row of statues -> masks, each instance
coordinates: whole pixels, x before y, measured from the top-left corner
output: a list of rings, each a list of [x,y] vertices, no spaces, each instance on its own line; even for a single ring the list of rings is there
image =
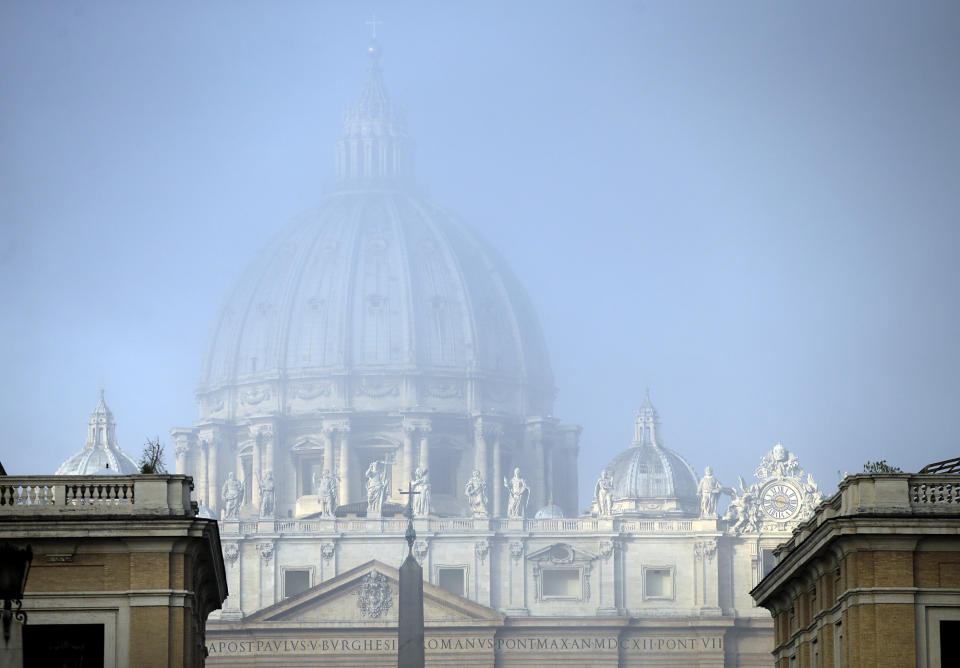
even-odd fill
[[[380,517],[390,489],[389,473],[385,461],[375,461],[370,463],[364,475],[368,517]],[[333,517],[338,504],[340,477],[328,469],[319,474],[314,474],[312,482],[323,517]],[[524,518],[531,491],[517,467],[512,478],[504,478],[503,483],[509,494],[507,514],[512,518]],[[244,482],[237,479],[234,473],[230,472],[221,490],[224,510],[223,520],[239,520],[239,509],[244,502],[246,489]],[[418,517],[428,517],[431,507],[431,485],[428,470],[418,467],[410,481],[415,495],[412,505],[414,515]],[[476,517],[488,517],[487,486],[479,470],[475,470],[465,486],[465,493],[471,514]],[[275,484],[272,472],[268,471],[259,479],[260,517],[272,517],[275,512]]]
[[[243,481],[237,480],[233,472],[229,472],[226,480],[221,490],[221,498],[223,502],[223,520],[235,520],[239,518],[239,510],[244,501],[246,488]],[[260,517],[272,517],[275,512],[275,484],[272,472],[267,470],[258,481],[258,487],[260,503]]]

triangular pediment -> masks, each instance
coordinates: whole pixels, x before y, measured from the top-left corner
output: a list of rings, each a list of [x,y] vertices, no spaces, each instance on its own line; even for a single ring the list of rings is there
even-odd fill
[[[310,623],[391,626],[397,625],[399,605],[399,570],[376,560],[371,560],[295,596],[258,611],[244,619],[244,623]],[[492,609],[428,583],[423,582],[425,624],[502,624],[504,616]]]

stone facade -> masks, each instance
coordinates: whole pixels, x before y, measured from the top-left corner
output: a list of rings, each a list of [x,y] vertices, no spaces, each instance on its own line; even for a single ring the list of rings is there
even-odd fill
[[[111,476],[0,477],[0,541],[16,545],[30,545],[34,554],[22,606],[28,614],[27,631],[58,624],[61,630],[42,642],[64,640],[64,630],[76,625],[96,625],[95,633],[103,633],[103,667],[202,666],[204,662],[206,619],[211,611],[219,608],[227,593],[217,522],[198,517],[196,505],[190,502],[191,481],[184,476],[167,475]],[[15,623],[14,649],[21,643],[21,626]]]
[[[736,516],[673,515],[667,510],[548,519],[497,517],[426,517],[413,519],[418,537],[413,550],[424,571],[425,589],[457,609],[466,606],[481,617],[448,637],[471,637],[477,642],[431,654],[428,639],[447,637],[450,611],[427,607],[428,665],[492,665],[492,656],[498,665],[648,665],[769,666],[773,632],[770,616],[752,603],[748,593],[772,564],[774,550],[813,509],[801,498],[788,517],[774,517],[762,504],[763,491],[776,485],[799,486],[800,470],[757,470],[764,476],[738,494],[757,498],[754,504],[742,502],[752,520],[741,524]],[[395,584],[397,566],[406,555],[406,518],[354,516],[223,521],[221,525],[230,596],[208,626],[210,665],[236,665],[278,652],[292,665],[390,665],[396,638],[396,602],[374,618],[364,614],[359,602],[365,573],[378,572]],[[298,606],[291,601],[318,601],[334,590],[341,599],[303,617],[269,612]],[[796,461],[781,445],[761,461]],[[484,627],[480,635],[464,635],[475,623]],[[581,633],[576,644],[568,642],[574,631]],[[281,650],[265,641],[287,642]],[[357,645],[339,643],[344,638],[356,639]],[[301,621],[292,632],[289,619]],[[696,505],[695,498],[680,505]]]
[[[864,474],[844,478],[837,493],[819,508],[814,517],[799,526],[792,538],[777,550],[777,567],[752,591],[753,598],[772,613],[775,623],[775,656],[777,668],[861,666],[898,667],[915,665],[922,668],[958,665],[960,654],[956,642],[950,643],[960,629],[960,475]]]
[[[193,426],[173,430],[177,471],[194,476],[198,501],[220,519],[231,595],[209,629],[211,665],[253,664],[267,655],[294,665],[395,665],[396,602],[372,616],[362,603],[396,581],[395,570],[407,555],[399,490],[413,485],[418,494],[414,552],[436,604],[427,611],[429,665],[656,665],[767,666],[772,639],[771,619],[746,594],[761,578],[774,548],[821,498],[793,455],[779,445],[763,458],[754,483],[730,489],[708,475],[701,481],[681,454],[667,447],[649,395],[636,418],[634,442],[599,474],[594,500],[586,511],[577,496],[580,428],[553,417],[554,377],[535,311],[510,269],[476,233],[424,198],[413,180],[411,146],[402,117],[386,95],[376,43],[370,45],[370,72],[359,102],[347,110],[337,151],[336,180],[319,205],[285,231],[250,265],[218,318],[197,393],[201,416]],[[731,509],[721,517],[716,504],[722,494],[732,497]],[[449,648],[443,641],[472,641]]]

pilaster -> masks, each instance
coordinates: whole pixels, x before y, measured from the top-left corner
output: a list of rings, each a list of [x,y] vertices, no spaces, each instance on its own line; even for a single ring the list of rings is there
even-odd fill
[[[529,610],[526,606],[525,548],[522,540],[511,540],[508,544],[509,578],[509,606],[506,613],[511,616],[529,616]]]

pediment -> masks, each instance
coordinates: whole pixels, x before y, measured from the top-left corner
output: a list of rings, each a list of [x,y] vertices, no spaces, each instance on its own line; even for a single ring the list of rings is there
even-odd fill
[[[597,559],[598,555],[583,549],[577,548],[565,543],[555,543],[530,553],[527,557],[527,561],[534,562],[543,562],[560,565],[565,564],[581,564],[591,562]]]
[[[305,452],[322,451],[324,446],[320,441],[308,437],[299,441],[298,443],[291,448],[291,451],[296,452]]]
[[[399,600],[399,571],[375,559],[319,584],[300,594],[258,611],[244,619],[245,623],[311,623],[383,626],[395,626],[398,620]],[[504,616],[492,609],[451,593],[427,582],[423,583],[425,624],[502,624]]]

